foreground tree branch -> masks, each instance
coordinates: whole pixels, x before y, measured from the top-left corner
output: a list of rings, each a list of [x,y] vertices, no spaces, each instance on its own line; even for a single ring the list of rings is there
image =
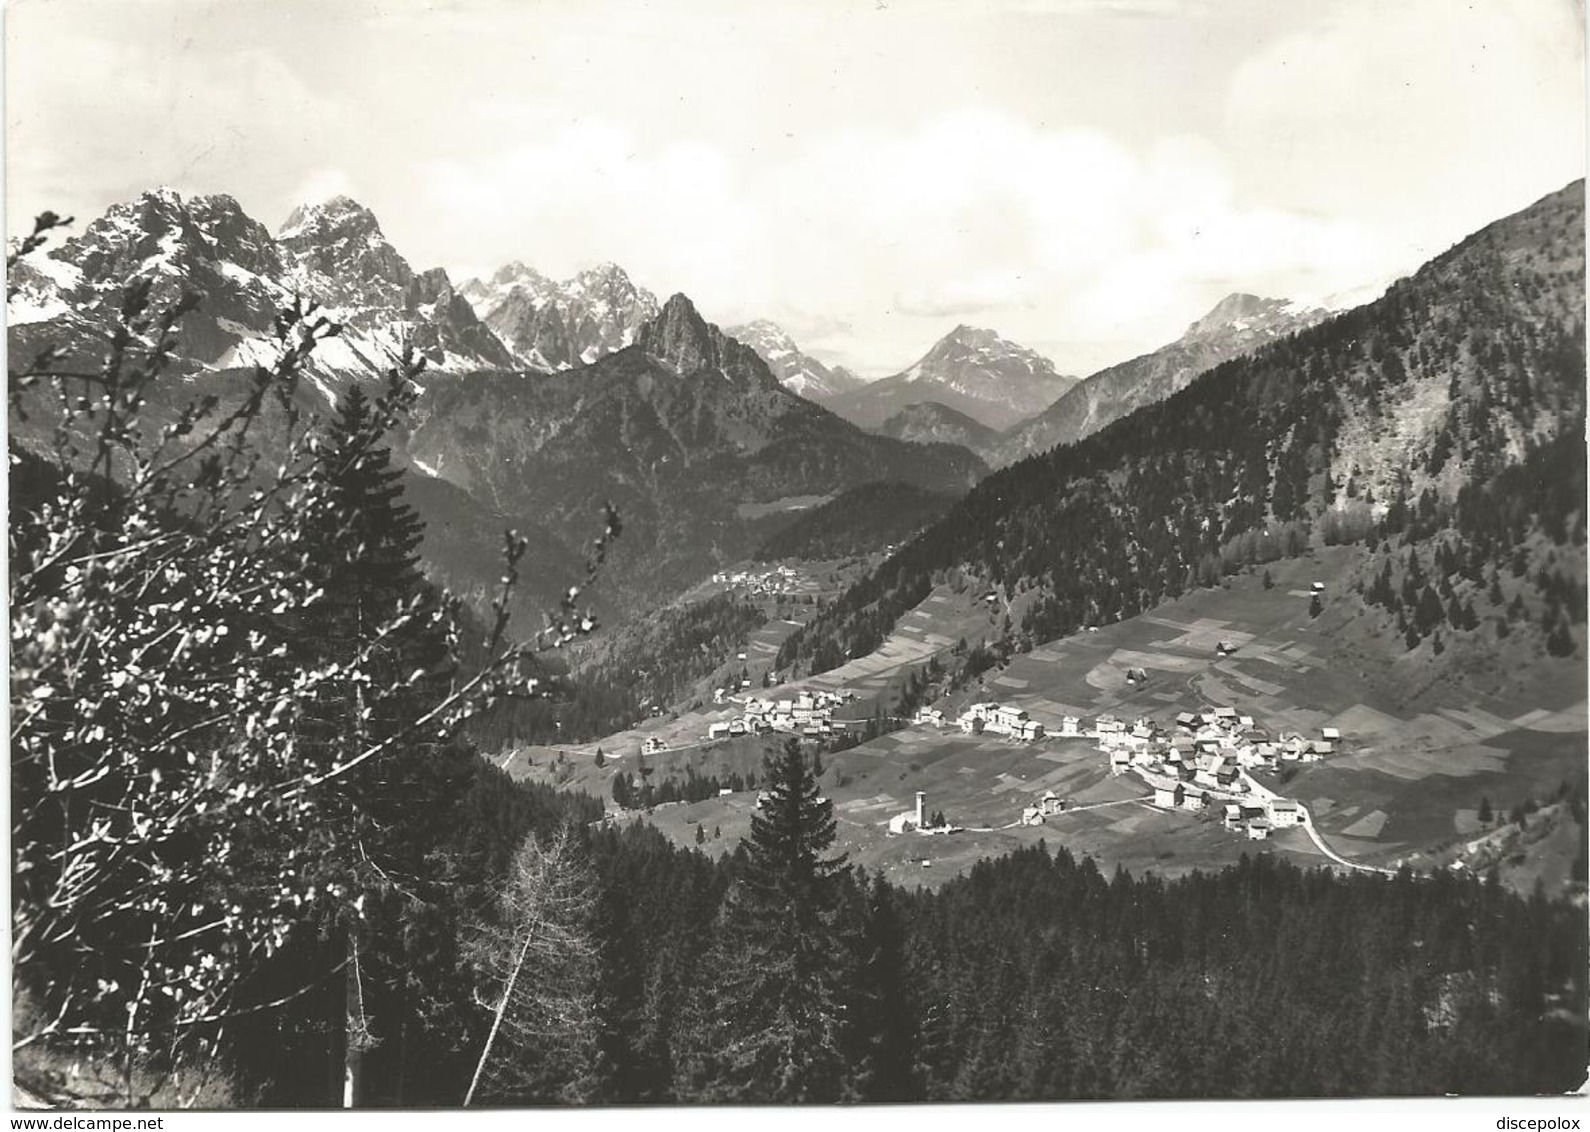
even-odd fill
[[[514,640],[507,615],[526,544],[509,531],[485,660],[466,672],[458,662],[460,603],[447,596],[364,610],[352,650],[333,656],[303,646],[330,600],[315,568],[316,540],[345,520],[331,487],[338,474],[318,420],[296,397],[315,347],[340,328],[303,301],[279,313],[276,357],[219,393],[197,394],[173,380],[177,327],[194,298],[154,311],[146,281],[132,281],[98,371],[57,369],[66,352],[47,348],[11,372],[11,550],[13,967],[18,1009],[13,1049],[56,1042],[106,1053],[123,1067],[188,1040],[207,1042],[227,1019],[265,1008],[239,991],[243,973],[278,951],[298,926],[318,920],[358,923],[377,874],[355,849],[363,820],[349,782],[422,743],[440,743],[499,698],[540,694],[529,658],[597,628],[578,596],[598,577],[619,520],[609,508],[580,580],[529,640]],[[360,439],[376,445],[413,407],[422,360],[409,351],[390,370]],[[352,742],[311,742],[313,706],[352,689],[359,719],[384,718],[383,728],[348,727]],[[445,643],[444,658],[397,672],[385,659],[417,632]],[[61,219],[44,215],[7,260],[35,251]]]

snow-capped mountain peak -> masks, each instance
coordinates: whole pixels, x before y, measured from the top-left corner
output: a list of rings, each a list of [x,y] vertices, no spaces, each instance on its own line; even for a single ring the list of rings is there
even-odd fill
[[[1233,293],[1225,297],[1204,315],[1189,325],[1182,337],[1182,342],[1195,342],[1254,334],[1271,337],[1277,328],[1296,327],[1319,320],[1323,312],[1319,308],[1289,299],[1266,298],[1246,293]]]
[[[909,368],[839,399],[832,407],[862,427],[875,428],[909,404],[927,401],[939,402],[991,428],[1003,429],[1046,408],[1075,384],[1075,379],[1058,373],[1050,360],[1037,352],[1001,337],[993,330],[959,324],[941,338]]]
[[[514,360],[454,291],[440,268],[418,276],[387,241],[371,211],[345,197],[295,209],[276,238],[226,193],[185,198],[171,189],[158,189],[114,206],[53,252],[33,256],[18,268],[18,293],[8,306],[12,326],[54,326],[53,337],[91,346],[114,321],[123,289],[134,279],[150,279],[154,304],[166,305],[186,291],[201,295],[200,306],[183,318],[179,361],[195,370],[244,367],[271,359],[274,317],[299,295],[317,300],[343,328],[343,334],[322,343],[311,360],[311,378],[331,397],[340,378],[380,373],[407,342],[424,354],[433,369],[448,371],[512,367]]]
[[[603,261],[576,274],[574,282],[586,285],[632,286],[629,277],[622,267],[611,261]]]
[[[470,301],[480,318],[500,336],[520,362],[546,370],[563,370],[586,364],[633,343],[639,327],[658,313],[658,301],[650,292],[637,286],[622,268],[611,262],[597,264],[560,283],[552,280],[517,260],[496,271],[489,281],[469,280],[458,291]]]
[[[374,214],[366,207],[349,197],[339,194],[317,203],[301,204],[293,209],[278,231],[277,238],[284,241],[304,238],[327,232],[373,234],[384,238]]]
[[[558,284],[520,261],[513,261],[500,268],[487,279],[471,278],[458,287],[458,292],[465,297],[482,317],[506,301],[516,291],[529,296],[538,302],[557,292]]]
[[[728,329],[726,333],[754,350],[763,360],[785,388],[804,398],[825,404],[834,397],[861,387],[862,381],[843,367],[829,366],[802,352],[792,337],[773,321],[758,319]]]
[[[384,303],[397,303],[415,278],[412,268],[387,239],[372,211],[346,196],[336,196],[319,204],[296,207],[277,234],[277,243],[284,248],[309,293],[329,306],[358,306],[360,297],[377,290]]]

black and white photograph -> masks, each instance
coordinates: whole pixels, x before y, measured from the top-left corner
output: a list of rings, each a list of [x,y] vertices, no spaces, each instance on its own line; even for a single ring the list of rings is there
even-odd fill
[[[12,1114],[283,1111],[360,1122],[349,1110],[679,1122],[806,1119],[1225,1126],[1389,1127],[1445,1112],[1453,1129],[1574,1127],[1590,1114],[1586,540],[1586,7],[1578,0],[8,0],[4,13]]]

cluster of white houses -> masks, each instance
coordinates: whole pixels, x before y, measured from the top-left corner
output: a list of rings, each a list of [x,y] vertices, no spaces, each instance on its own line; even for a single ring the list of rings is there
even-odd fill
[[[1066,810],[1066,803],[1051,790],[1046,792],[1036,804],[1024,808],[1020,820],[1023,825],[1041,825],[1047,817],[1062,813]]]
[[[1143,717],[1130,722],[1105,714],[1086,727],[1079,716],[1064,716],[1054,738],[1095,738],[1099,749],[1109,756],[1112,774],[1136,773],[1155,789],[1154,804],[1163,808],[1197,811],[1225,802],[1224,826],[1256,840],[1267,838],[1273,830],[1307,822],[1307,811],[1296,802],[1276,796],[1243,773],[1255,769],[1275,769],[1285,761],[1315,762],[1338,751],[1342,738],[1337,728],[1323,727],[1316,738],[1286,730],[1275,735],[1232,707],[1212,707],[1200,713],[1182,712],[1167,726]],[[993,703],[973,703],[954,721],[965,733],[994,733],[1026,742],[1045,737],[1044,726],[1018,707]],[[1021,824],[1036,825],[1065,810],[1066,803],[1051,792],[1022,811]],[[948,722],[943,710],[924,706],[912,722],[942,727]]]
[[[1307,819],[1305,809],[1297,801],[1271,796],[1223,801],[1223,824],[1227,830],[1242,833],[1251,840],[1264,840],[1275,830],[1303,824]],[[1209,790],[1186,786],[1180,781],[1155,783],[1154,805],[1164,808],[1200,812],[1220,803],[1220,799],[1212,797]]]
[[[791,591],[803,581],[803,576],[796,570],[786,565],[780,565],[767,570],[759,571],[738,570],[716,572],[712,577],[713,583],[745,588],[753,594],[774,595]]]
[[[954,721],[965,734],[999,734],[1024,742],[1030,742],[1044,737],[1045,732],[1043,724],[1030,718],[1027,711],[1014,706],[987,702],[972,704]],[[939,708],[920,708],[912,722],[940,727],[945,726],[946,716]]]
[[[709,724],[707,739],[711,740],[742,735],[781,732],[811,738],[823,738],[852,727],[862,726],[865,721],[833,720],[833,711],[840,705],[855,698],[855,693],[847,690],[834,691],[818,690],[801,692],[792,698],[773,700],[753,697],[745,701],[743,714],[735,719]]]
[[[1316,761],[1335,751],[1342,737],[1336,728],[1323,728],[1319,740],[1285,732],[1275,736],[1232,708],[1214,708],[1199,714],[1184,712],[1176,717],[1173,731],[1164,732],[1145,719],[1130,726],[1102,719],[1096,731],[1101,749],[1110,753],[1112,773],[1136,772],[1155,788],[1154,804],[1163,808],[1201,811],[1219,800],[1224,802],[1224,825],[1255,840],[1266,839],[1273,830],[1305,823],[1308,814],[1297,802],[1274,795],[1243,773],[1252,769],[1274,769],[1283,760]]]
[[[1181,712],[1169,728],[1142,717],[1130,723],[1107,714],[1099,716],[1086,730],[1080,717],[1064,716],[1055,737],[1095,737],[1101,750],[1111,755],[1112,767],[1118,774],[1133,766],[1162,762],[1190,766],[1189,778],[1201,769],[1219,777],[1218,761],[1229,762],[1232,767],[1274,769],[1283,761],[1315,762],[1336,752],[1342,739],[1337,728],[1324,727],[1317,739],[1286,730],[1273,737],[1252,718],[1226,706],[1199,713]],[[1044,724],[1030,718],[1027,711],[1016,706],[989,702],[971,704],[953,722],[968,734],[994,733],[1025,741],[1045,738]],[[915,724],[943,727],[950,721],[941,709],[923,706],[912,719]]]
[[[1285,761],[1316,762],[1336,752],[1342,739],[1337,728],[1323,728],[1318,739],[1287,731],[1274,735],[1256,724],[1252,716],[1238,714],[1234,708],[1220,707],[1197,714],[1189,712],[1178,713],[1172,726],[1165,728],[1143,718],[1129,724],[1109,716],[1100,717],[1089,734],[1098,738],[1100,749],[1110,754],[1113,772],[1122,773],[1130,768],[1159,765],[1185,779],[1209,786],[1227,786],[1240,769],[1275,769]],[[1074,723],[1068,716],[1060,734],[1069,734]]]

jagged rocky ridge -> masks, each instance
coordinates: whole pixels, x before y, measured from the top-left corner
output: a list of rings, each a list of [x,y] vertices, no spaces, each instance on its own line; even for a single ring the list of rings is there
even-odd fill
[[[769,320],[756,320],[727,329],[727,333],[756,350],[785,388],[798,395],[826,406],[837,396],[864,387],[863,380],[842,366],[828,366],[802,351],[788,333]]]
[[[1209,368],[1328,318],[1332,311],[1282,300],[1238,293],[1227,296],[1204,316],[1192,323],[1180,338],[1156,351],[1104,369],[1087,377],[1036,416],[1009,429],[999,444],[980,450],[994,466],[1002,466],[1059,444],[1077,441],[1140,408],[1171,396]]]
[[[554,374],[526,371],[442,270],[418,272],[392,247],[371,212],[345,197],[295,210],[275,237],[226,196],[183,197],[163,189],[113,209],[52,252],[32,255],[14,272],[10,335],[13,357],[28,357],[36,346],[63,343],[84,359],[99,358],[127,287],[135,278],[151,280],[156,305],[196,291],[202,302],[179,326],[179,373],[154,395],[151,413],[163,415],[204,390],[226,397],[239,389],[236,371],[275,356],[269,340],[277,313],[298,294],[321,304],[343,331],[316,347],[300,407],[322,413],[346,383],[383,373],[406,341],[424,353],[430,367],[409,432],[395,438],[395,456],[408,467],[408,492],[431,531],[422,552],[437,578],[483,603],[498,572],[502,529],[511,526],[533,537],[531,594],[538,602],[578,572],[577,548],[598,529],[600,503],[610,498],[623,508],[627,537],[606,589],[610,609],[667,594],[745,552],[793,514],[780,514],[776,501],[787,496],[833,494],[873,479],[896,479],[935,489],[963,490],[988,469],[975,455],[951,446],[925,447],[868,435],[783,387],[754,350],[706,323],[682,295],[660,310],[611,266],[582,276],[584,293],[634,323],[590,352],[616,351]],[[47,448],[48,423],[38,419],[13,432],[13,442]],[[281,444],[281,421],[263,421],[254,436],[268,449]],[[773,518],[745,519],[739,508],[753,503]]]
[[[655,295],[633,283],[620,266],[608,262],[582,272],[560,283],[517,261],[505,265],[487,280],[472,279],[459,290],[520,363],[549,372],[587,365],[632,343],[639,327],[659,313]]]
[[[295,210],[275,238],[231,197],[221,194],[186,198],[162,188],[111,208],[76,237],[52,250],[36,253],[18,264],[8,309],[12,347],[26,351],[32,342],[49,338],[91,355],[109,331],[129,282],[150,279],[156,303],[172,302],[184,291],[196,292],[202,300],[180,325],[180,358],[191,373],[246,367],[273,357],[272,331],[275,314],[298,294],[317,301],[344,331],[317,348],[310,370],[329,398],[341,380],[378,374],[407,343],[423,354],[430,369],[448,373],[512,366],[514,358],[458,294],[441,268],[416,273],[391,244],[369,210],[344,196]]]

